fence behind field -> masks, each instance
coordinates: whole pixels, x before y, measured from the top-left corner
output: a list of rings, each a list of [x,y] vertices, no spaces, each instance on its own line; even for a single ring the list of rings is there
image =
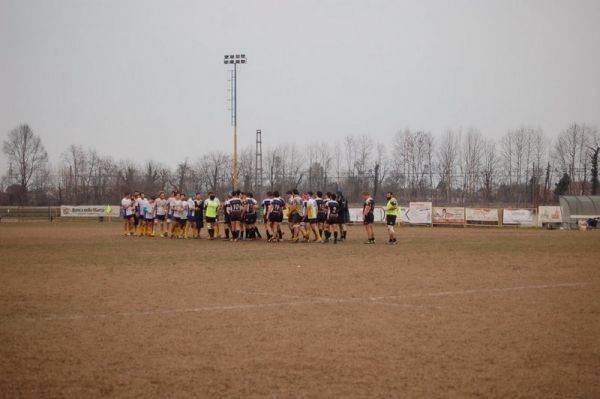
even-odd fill
[[[541,206],[537,208],[477,208],[449,206],[434,206],[427,202],[417,202],[399,208],[397,219],[397,224],[406,225],[445,226],[530,227],[539,227],[568,225],[569,221],[562,218],[561,206]],[[120,220],[120,206],[99,205],[101,206],[71,206],[29,207],[7,206],[0,207],[0,222],[20,221],[56,221],[77,220],[116,221]],[[349,223],[362,223],[363,219],[361,207],[349,207]],[[374,213],[376,223],[386,223],[386,213],[384,207],[377,207]]]
[[[0,207],[0,221],[10,221],[45,220],[52,221],[60,217],[60,207],[30,207],[8,206]]]

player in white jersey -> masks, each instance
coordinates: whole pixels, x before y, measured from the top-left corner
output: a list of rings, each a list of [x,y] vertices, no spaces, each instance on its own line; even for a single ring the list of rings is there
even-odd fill
[[[155,236],[154,229],[154,222],[156,214],[156,201],[155,203],[156,197],[152,195],[147,202],[144,209],[144,216],[146,224],[146,236],[153,237]]]
[[[136,205],[138,213],[138,218],[139,222],[138,227],[138,236],[142,236],[145,234],[146,224],[144,213],[144,208],[147,202],[147,199],[145,198],[145,194],[144,192],[140,192],[139,196],[136,200]]]
[[[135,213],[134,204],[132,200],[132,196],[128,193],[126,193],[121,201],[122,214],[124,219],[124,236],[133,235],[134,223],[134,215]]]
[[[195,237],[195,211],[194,194],[192,194],[187,198],[185,209],[187,213],[187,220],[185,230],[185,238],[191,238]]]
[[[187,239],[188,216],[188,204],[187,199],[185,194],[181,194],[180,199],[180,210],[181,208],[179,219],[180,232],[177,238],[183,239]]]
[[[288,220],[290,227],[292,231],[292,237],[289,241],[297,242],[301,239],[301,233],[306,241],[306,232],[304,227],[302,223],[302,200],[297,189],[295,189],[288,193],[289,197],[289,211]]]
[[[161,238],[166,236],[165,223],[166,217],[168,210],[168,201],[165,197],[165,192],[161,191],[159,194],[159,198],[155,200],[156,207],[155,230],[155,234],[159,234]]]
[[[312,191],[307,192],[306,208],[305,219],[307,222],[310,229],[316,237],[312,241],[320,241],[321,239],[318,228],[317,224],[317,220],[318,206],[316,200]],[[308,234],[308,228],[307,231]]]
[[[170,233],[178,230],[174,215],[175,202],[177,199],[177,191],[173,190],[171,194],[167,201],[168,203],[167,225],[167,229]]]
[[[182,203],[180,194],[176,193],[173,201],[171,201],[170,208],[172,212],[172,222],[170,234],[170,238],[173,239],[179,236],[181,231],[180,226],[181,221]]]

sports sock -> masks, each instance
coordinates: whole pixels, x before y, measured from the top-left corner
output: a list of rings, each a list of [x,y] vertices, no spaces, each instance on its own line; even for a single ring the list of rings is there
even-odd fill
[[[325,239],[328,240],[329,240],[331,236],[331,232],[329,231],[325,231]]]
[[[334,240],[337,240],[338,236],[338,232],[334,232],[333,234],[334,236]]]
[[[210,228],[212,229],[208,229],[209,236],[210,238],[214,238],[214,229]]]
[[[228,239],[229,239],[230,232],[229,228],[225,228],[225,238]]]
[[[255,238],[258,237],[258,238],[262,238],[262,236],[258,228],[259,227],[254,227],[254,234]]]
[[[347,231],[343,231],[342,234],[342,238],[345,239],[346,239]]]

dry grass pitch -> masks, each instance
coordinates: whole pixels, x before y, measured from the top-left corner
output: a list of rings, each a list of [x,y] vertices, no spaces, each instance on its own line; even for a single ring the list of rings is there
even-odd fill
[[[378,245],[365,246],[362,227],[350,227],[349,241],[340,245],[240,243],[134,238],[122,237],[120,224],[66,223],[0,224],[0,397],[358,397],[600,397],[600,232],[498,229],[400,228],[398,247],[383,246],[384,227],[378,227]]]

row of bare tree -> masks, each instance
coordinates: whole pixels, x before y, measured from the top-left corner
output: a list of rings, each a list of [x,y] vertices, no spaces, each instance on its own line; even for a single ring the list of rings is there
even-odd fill
[[[361,191],[371,191],[379,201],[386,191],[393,191],[402,202],[429,200],[439,203],[467,205],[495,203],[518,206],[530,206],[555,202],[558,194],[598,194],[598,159],[600,135],[597,129],[574,122],[551,141],[540,128],[522,127],[509,131],[497,141],[483,136],[478,129],[448,130],[438,137],[424,131],[407,129],[400,131],[386,144],[378,143],[368,136],[348,136],[331,146],[322,143],[300,146],[296,143],[272,147],[265,151],[262,179],[255,179],[255,153],[249,148],[241,151],[239,162],[240,185],[243,190],[253,191],[259,196],[270,190],[285,190],[296,187],[303,190],[341,190],[351,202],[359,202]],[[95,150],[73,145],[66,149],[57,163],[51,164],[41,141],[26,124],[9,131],[2,149],[10,162],[0,184],[0,203],[6,205],[102,204],[117,202],[124,192],[135,190],[156,193],[161,190],[178,190],[190,193],[214,191],[221,194],[231,189],[232,160],[229,154],[213,151],[195,159],[186,159],[173,169],[158,161],[146,161],[143,165],[98,154]]]

